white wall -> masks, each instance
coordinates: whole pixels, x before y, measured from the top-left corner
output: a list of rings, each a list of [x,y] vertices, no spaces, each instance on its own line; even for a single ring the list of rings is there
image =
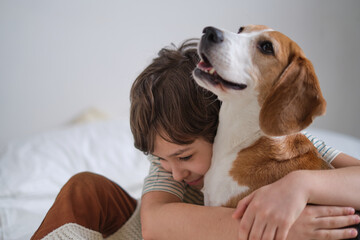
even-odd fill
[[[0,0],[0,143],[56,127],[65,123],[81,112],[90,107],[95,107],[113,116],[128,114],[129,102],[129,91],[131,84],[137,75],[151,60],[160,48],[173,42],[177,44],[188,37],[200,37],[203,27],[211,25],[236,31],[240,25],[252,23],[267,25],[288,35],[298,43],[313,63],[318,75],[324,95],[328,102],[327,115],[316,120],[315,125],[351,135],[360,138],[360,129],[357,125],[360,121],[360,42],[360,1],[354,0],[340,1],[336,0],[274,1],[269,0],[257,1],[217,1],[213,0],[195,1],[164,1],[76,0],[59,1],[51,0]]]

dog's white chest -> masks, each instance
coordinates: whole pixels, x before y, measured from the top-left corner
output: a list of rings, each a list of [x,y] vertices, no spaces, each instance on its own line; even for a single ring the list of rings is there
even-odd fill
[[[230,159],[234,160],[238,154],[234,153],[227,156],[227,160],[214,162],[205,176],[204,181],[204,187],[202,190],[204,194],[204,202],[206,206],[220,206],[226,204],[228,200],[242,193],[243,192],[248,190],[248,186],[240,186],[233,179],[229,174],[233,161],[229,160]]]
[[[226,204],[231,198],[235,197],[248,190],[249,186],[242,186],[230,176],[230,172],[237,157],[239,151],[247,147],[260,137],[261,132],[258,126],[258,122],[257,117],[251,117],[258,115],[256,114],[259,110],[259,107],[256,101],[250,101],[245,107],[241,107],[242,110],[246,111],[246,115],[238,114],[238,118],[233,118],[231,113],[234,113],[240,106],[225,102],[224,101],[220,111],[220,120],[217,135],[216,135],[213,147],[213,154],[211,166],[204,178],[204,187],[203,189],[205,205],[208,206],[221,206]]]

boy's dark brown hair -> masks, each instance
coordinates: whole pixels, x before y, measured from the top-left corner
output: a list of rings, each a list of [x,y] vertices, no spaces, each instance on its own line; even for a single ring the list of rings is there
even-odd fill
[[[174,46],[161,49],[157,58],[153,59],[152,63],[138,76],[132,86],[130,96],[131,103],[130,114],[130,124],[132,133],[134,137],[134,146],[146,154],[153,153],[155,137],[158,133],[167,141],[177,144],[190,144],[197,138],[201,137],[212,143],[216,133],[218,122],[218,115],[220,107],[220,103],[215,95],[197,85],[192,76],[192,72],[199,60],[196,48],[198,41],[194,39],[186,40],[178,49]]]

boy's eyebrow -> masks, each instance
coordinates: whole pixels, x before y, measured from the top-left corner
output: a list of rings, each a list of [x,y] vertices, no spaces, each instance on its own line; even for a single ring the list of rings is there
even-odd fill
[[[173,157],[181,154],[189,150],[190,148],[191,147],[186,147],[188,148],[181,149],[170,155],[167,157]]]
[[[173,157],[181,154],[189,150],[190,149],[192,148],[190,147],[186,147],[188,148],[181,149],[172,154],[170,154],[167,158]],[[160,159],[165,159],[163,158],[158,156],[153,153],[152,154],[152,155]]]

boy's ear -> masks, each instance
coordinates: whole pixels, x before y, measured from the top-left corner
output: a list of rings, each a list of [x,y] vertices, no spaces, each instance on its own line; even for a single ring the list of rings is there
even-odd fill
[[[322,95],[319,83],[313,67],[310,61],[303,57],[296,57],[288,66],[282,74],[263,104],[260,114],[260,127],[265,134],[272,136],[279,136],[286,135],[301,131],[311,124],[315,117],[325,114],[326,108],[326,102]]]

